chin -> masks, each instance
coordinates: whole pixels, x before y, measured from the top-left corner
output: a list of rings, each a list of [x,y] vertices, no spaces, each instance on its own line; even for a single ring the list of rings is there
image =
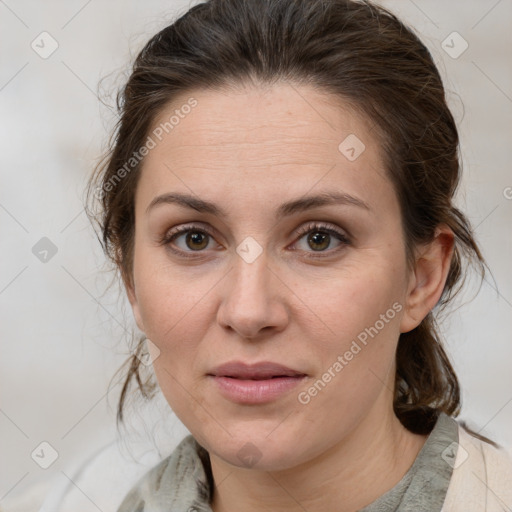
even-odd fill
[[[208,451],[227,463],[237,467],[265,471],[276,471],[288,469],[300,463],[297,457],[305,458],[304,448],[299,440],[284,429],[280,432],[272,432],[272,429],[276,429],[275,421],[270,428],[264,428],[260,422],[255,422],[249,427],[246,422],[237,429],[230,425],[228,429],[229,433],[222,430],[222,434],[217,432],[210,436],[199,434],[196,438]],[[301,445],[300,453],[296,448]]]

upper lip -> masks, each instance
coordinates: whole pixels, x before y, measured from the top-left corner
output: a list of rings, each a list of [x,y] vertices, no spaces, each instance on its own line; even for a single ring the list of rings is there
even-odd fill
[[[214,368],[208,375],[238,378],[241,379],[263,379],[281,376],[303,376],[306,374],[277,363],[265,361],[253,364],[249,364],[239,361],[230,361]]]

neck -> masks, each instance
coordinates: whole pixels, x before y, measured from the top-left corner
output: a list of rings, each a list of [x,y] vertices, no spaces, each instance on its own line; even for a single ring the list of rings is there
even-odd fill
[[[325,453],[299,466],[275,472],[241,468],[234,466],[211,454],[212,473],[215,485],[211,507],[214,512],[232,512],[240,510],[255,512],[266,508],[288,512],[312,512],[330,510],[341,512],[352,512],[368,505],[396,485],[409,469],[428,437],[414,434],[403,427],[391,409],[384,416],[382,410],[376,410],[368,415],[353,429],[351,433]]]

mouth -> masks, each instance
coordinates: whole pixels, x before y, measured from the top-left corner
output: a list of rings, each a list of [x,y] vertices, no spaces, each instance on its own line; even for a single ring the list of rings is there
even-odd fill
[[[250,365],[240,362],[231,362],[220,366],[207,375],[212,379],[222,396],[232,402],[245,405],[253,404],[261,404],[274,401],[288,393],[308,376],[304,373],[276,363],[266,362]]]
[[[284,378],[298,378],[302,376],[300,375],[293,376],[281,375],[276,375],[265,377],[245,377],[235,376],[223,375],[219,375],[219,377],[223,377],[228,378],[242,380],[250,380],[257,381],[273,379]]]
[[[262,362],[250,365],[237,361],[233,361],[222,364],[207,375],[218,377],[223,377],[244,380],[266,380],[278,378],[294,378],[303,377],[307,374],[274,362]]]

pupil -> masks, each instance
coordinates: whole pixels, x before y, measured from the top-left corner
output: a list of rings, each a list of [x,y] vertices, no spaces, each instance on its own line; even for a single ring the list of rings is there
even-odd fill
[[[189,233],[187,236],[187,242],[192,241],[192,244],[197,244],[201,245],[200,247],[197,246],[193,247],[189,247],[196,250],[204,248],[207,244],[208,243],[205,244],[206,237],[203,233],[199,233],[195,232],[197,233]],[[202,240],[203,244],[202,245],[200,244]]]
[[[308,237],[308,241],[315,245],[321,247],[311,247],[315,250],[321,250],[326,248],[329,244],[329,234],[317,232]],[[201,249],[205,247],[206,236],[204,234],[195,232],[197,233],[189,233],[187,236],[187,242],[192,242],[192,244],[197,246],[191,248],[196,250]]]
[[[320,249],[316,249],[313,247],[315,250],[319,250],[324,249],[329,245],[328,240],[329,242],[329,236],[331,235],[324,233],[317,232],[309,236],[308,241],[313,243],[319,245],[323,242],[323,247],[320,247]],[[327,240],[327,244],[325,244],[326,239]]]

